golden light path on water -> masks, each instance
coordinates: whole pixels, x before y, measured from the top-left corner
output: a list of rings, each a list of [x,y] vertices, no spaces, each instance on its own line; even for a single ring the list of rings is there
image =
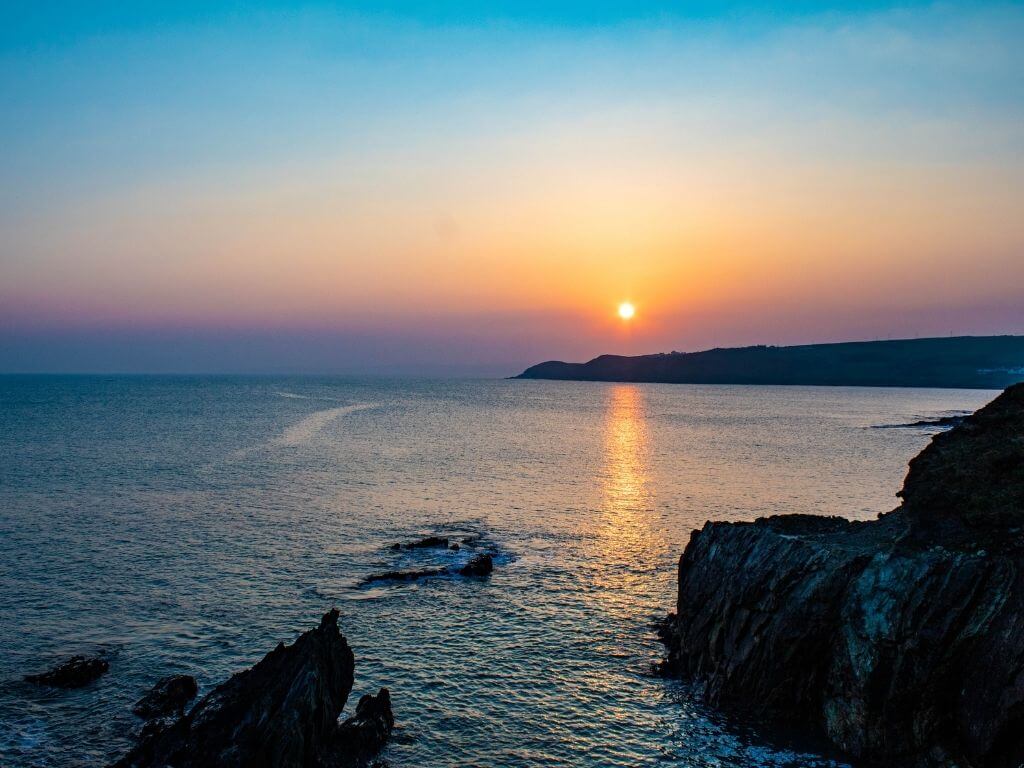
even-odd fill
[[[604,430],[604,449],[601,479],[603,501],[597,535],[600,559],[605,566],[601,571],[599,593],[607,599],[606,607],[615,613],[630,613],[636,605],[650,599],[651,585],[649,580],[650,552],[664,546],[659,533],[651,524],[653,509],[653,495],[649,473],[650,438],[646,412],[646,398],[642,387],[624,384],[609,388]]]

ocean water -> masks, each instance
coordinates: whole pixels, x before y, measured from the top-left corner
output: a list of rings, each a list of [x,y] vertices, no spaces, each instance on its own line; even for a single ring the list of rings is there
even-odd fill
[[[674,607],[676,562],[691,532],[709,519],[746,520],[767,514],[801,512],[865,519],[892,508],[909,460],[931,437],[927,428],[875,429],[979,407],[996,393],[980,391],[604,384],[530,381],[440,381],[251,377],[0,377],[0,764],[6,766],[99,766],[123,752],[138,725],[130,706],[158,677],[179,671],[196,675],[202,692],[258,660],[280,640],[290,641],[335,605],[357,660],[354,696],[389,686],[399,727],[384,757],[394,766],[806,766],[842,764],[817,743],[761,729],[695,702],[685,685],[649,674],[661,651],[651,623]],[[490,579],[444,578],[406,584],[360,585],[370,572],[462,560],[472,552],[394,552],[388,545],[434,533],[475,536],[500,554]],[[69,655],[101,651],[111,659],[110,673],[86,689],[57,692],[19,679]]]

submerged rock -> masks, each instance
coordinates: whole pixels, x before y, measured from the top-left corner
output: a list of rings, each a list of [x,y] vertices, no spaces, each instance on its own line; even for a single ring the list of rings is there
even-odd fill
[[[414,581],[423,578],[447,575],[449,572],[447,568],[427,568],[423,569],[400,571],[390,571],[372,574],[364,579],[362,584],[365,585],[383,581]]]
[[[697,689],[713,704],[741,707],[765,718],[815,725],[839,747],[870,765],[1015,767],[1024,761],[1024,537],[1024,385],[1016,385],[951,431],[937,435],[913,462],[901,493],[903,506],[869,523],[799,515],[757,519],[754,523],[709,523],[693,535],[680,560],[676,615],[665,625],[666,673],[695,680]]]
[[[492,555],[488,553],[475,555],[471,560],[458,570],[459,575],[476,577],[489,575],[493,570],[493,560]]]
[[[458,576],[477,577],[489,575],[493,571],[494,561],[491,553],[481,553],[473,556],[470,560],[460,567],[454,565],[440,567],[390,571],[372,574],[361,581],[363,586],[385,581],[398,582],[416,581],[425,578]],[[458,545],[452,545],[457,550]]]
[[[138,716],[147,720],[176,713],[181,714],[186,704],[196,696],[198,688],[195,678],[189,675],[173,675],[160,679],[146,695],[141,698],[133,707],[133,712]]]
[[[964,422],[967,417],[966,415],[953,415],[931,419],[924,419],[908,423],[879,425],[874,428],[883,429],[910,428],[933,427],[948,429],[958,426]]]
[[[91,683],[109,670],[109,664],[104,658],[76,655],[52,669],[40,674],[28,675],[23,678],[28,682],[62,688],[79,688]]]
[[[409,549],[438,548],[443,549],[447,549],[449,545],[449,540],[447,537],[433,536],[429,536],[416,541],[405,543],[396,543],[391,546],[392,550]]]
[[[251,669],[236,674],[201,699],[187,714],[175,720],[151,721],[136,747],[115,765],[124,768],[171,766],[175,768],[290,768],[338,765],[362,748],[362,743],[348,743],[337,722],[353,685],[354,661],[352,652],[337,626],[338,610],[325,613],[318,628],[304,633],[289,647],[281,643]]]

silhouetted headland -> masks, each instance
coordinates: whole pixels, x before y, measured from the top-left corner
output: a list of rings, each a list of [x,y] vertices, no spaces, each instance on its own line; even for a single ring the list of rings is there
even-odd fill
[[[603,355],[585,363],[546,362],[530,367],[516,378],[592,381],[712,384],[877,386],[1001,389],[1024,379],[1024,336],[974,336],[783,346],[760,346],[713,349],[690,353],[675,352],[638,356]]]
[[[948,432],[938,434],[910,464],[898,508],[866,523],[804,514],[762,518],[752,523],[710,522],[693,534],[679,562],[678,603],[662,630],[668,649],[665,672],[693,681],[699,693],[715,705],[740,707],[768,719],[815,725],[840,748],[870,765],[921,767],[981,766],[1008,768],[1024,765],[1024,569],[1024,384],[1018,384]]]

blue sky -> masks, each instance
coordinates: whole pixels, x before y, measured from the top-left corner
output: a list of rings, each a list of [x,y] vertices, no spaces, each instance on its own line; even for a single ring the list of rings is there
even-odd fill
[[[1024,7],[1007,3],[490,3],[176,3],[41,3],[6,9],[0,43],[0,370],[118,369],[206,370],[229,358],[231,369],[415,372],[426,367],[502,374],[539,359],[765,342],[778,343],[957,333],[1024,332],[1024,228],[1018,215],[1024,180]],[[627,330],[609,319],[626,298],[638,304],[637,319]],[[247,366],[235,352],[242,340],[253,353]],[[159,348],[176,350],[161,369]]]
[[[257,12],[292,14],[314,11],[329,11],[357,15],[409,19],[429,25],[474,25],[482,23],[510,22],[575,28],[616,24],[637,20],[693,20],[751,18],[780,21],[803,15],[836,12],[846,14],[899,7],[906,8],[929,3],[896,3],[873,0],[835,3],[806,1],[800,2],[647,2],[643,0],[604,2],[597,0],[573,2],[526,2],[511,0],[500,2],[417,2],[410,0],[383,2],[199,2],[151,2],[140,0],[131,3],[111,2],[46,2],[13,4],[6,10],[2,36],[5,49],[34,47],[95,35],[130,32],[182,24],[225,24]]]

